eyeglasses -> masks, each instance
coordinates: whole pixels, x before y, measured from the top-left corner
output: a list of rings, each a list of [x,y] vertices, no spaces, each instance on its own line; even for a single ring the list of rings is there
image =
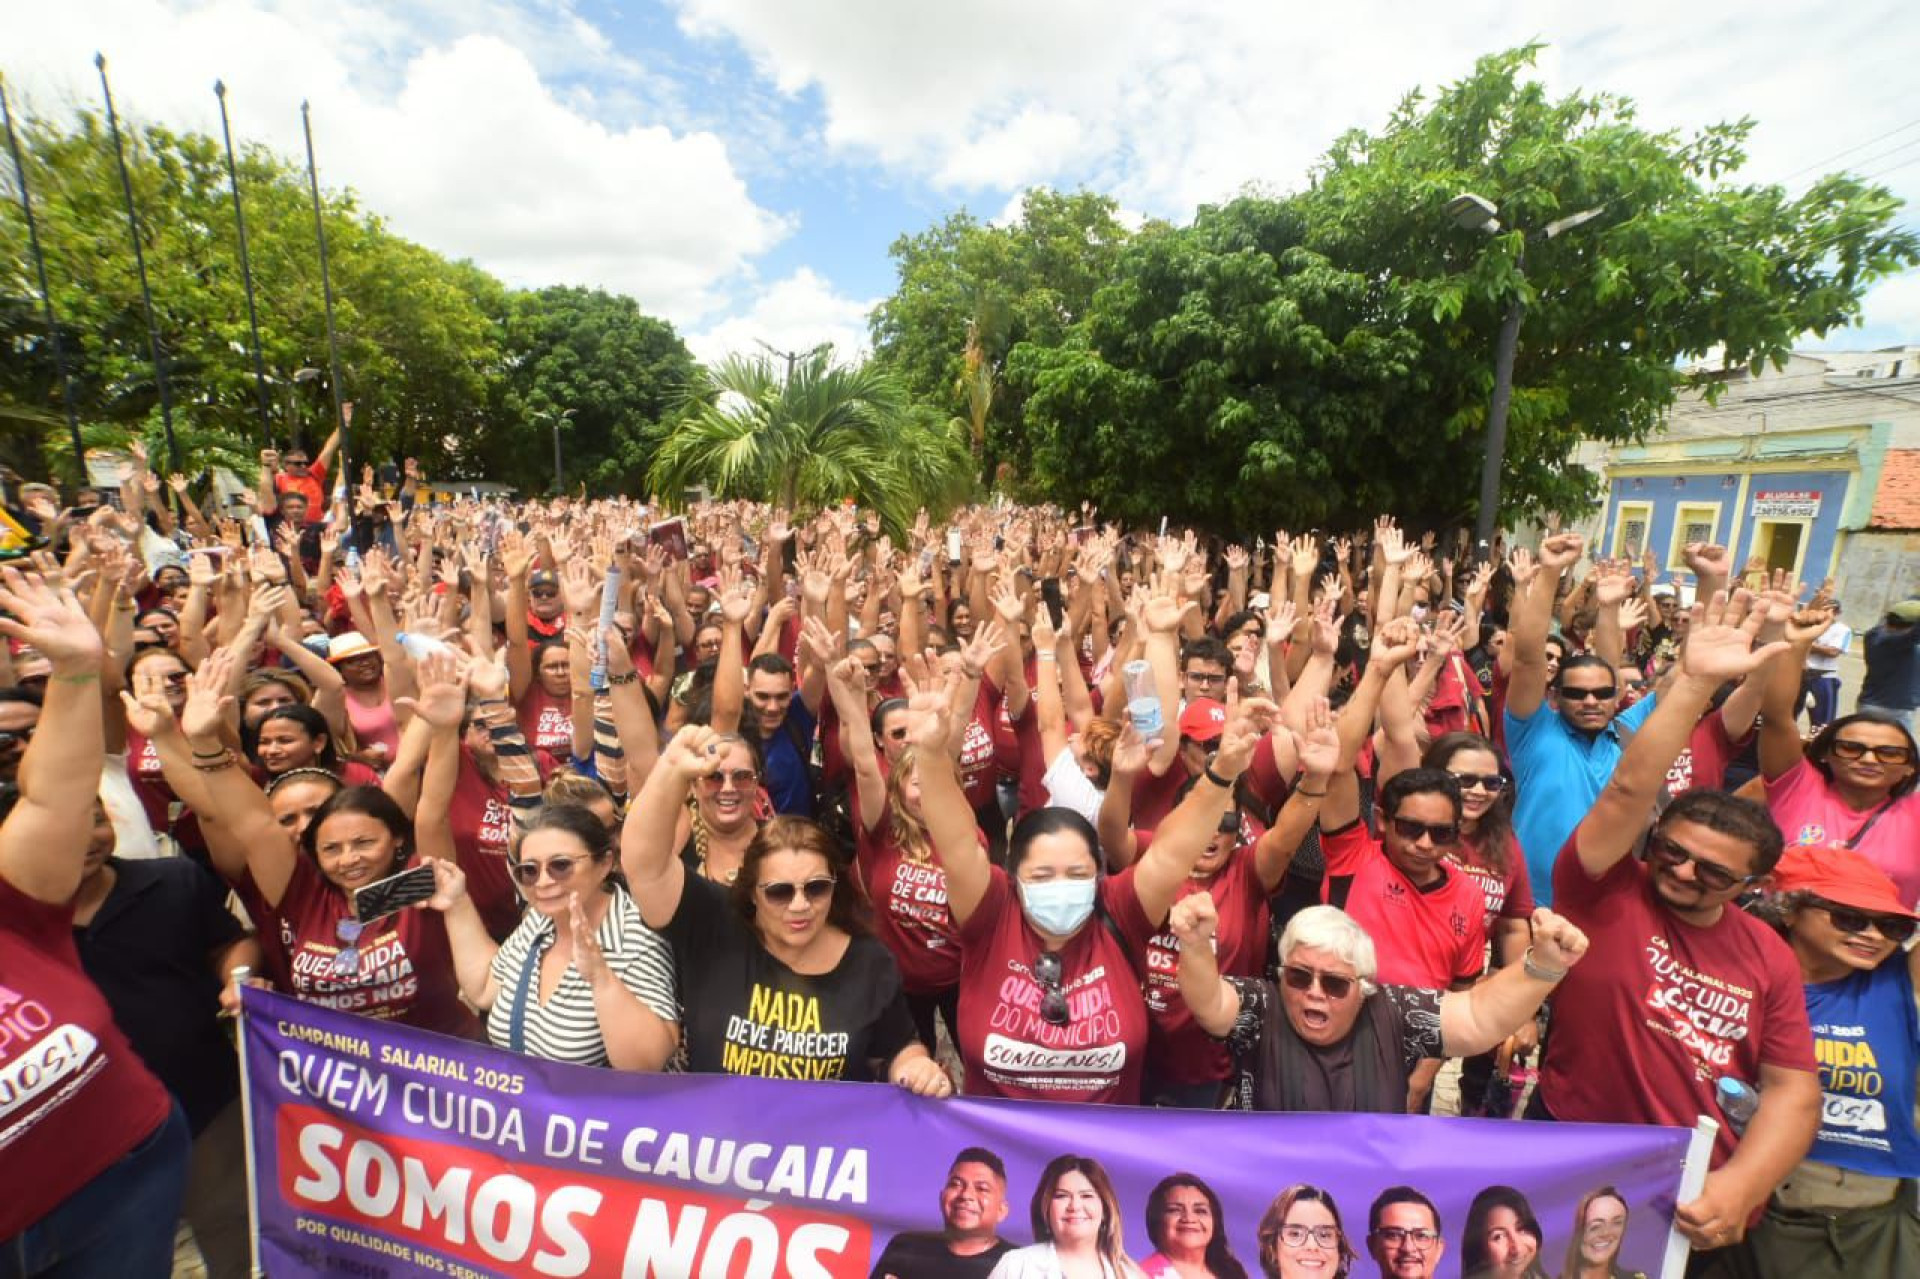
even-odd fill
[[[1846,934],[1862,934],[1870,925],[1885,939],[1897,944],[1903,944],[1913,937],[1920,922],[1911,916],[1878,914],[1817,900],[1810,903],[1827,912],[1835,928]]]
[[[1336,1248],[1339,1242],[1340,1233],[1337,1227],[1326,1225],[1309,1227],[1303,1225],[1290,1224],[1280,1227],[1280,1238],[1288,1247],[1303,1248],[1311,1244],[1320,1248],[1330,1250]]]
[[[1375,1232],[1375,1237],[1389,1248],[1409,1246],[1420,1252],[1424,1252],[1440,1239],[1439,1233],[1431,1229],[1407,1229],[1396,1227],[1380,1227]]]
[[[1071,1012],[1062,987],[1063,975],[1062,960],[1057,952],[1043,950],[1033,963],[1032,974],[1043,990],[1041,1013],[1044,1020],[1053,1026],[1067,1026],[1071,1020]]]
[[[1190,681],[1201,686],[1209,686],[1224,685],[1228,677],[1225,673],[1208,673],[1196,671],[1188,671],[1185,677]]]
[[[1585,700],[1602,701],[1614,699],[1618,694],[1618,687],[1611,685],[1589,688],[1570,686],[1560,686],[1557,691],[1562,700],[1578,701]]]
[[[1508,780],[1501,774],[1482,774],[1450,773],[1462,790],[1479,789],[1490,793],[1497,794],[1504,790]]]
[[[1659,833],[1649,833],[1646,840],[1646,848],[1649,858],[1670,869],[1692,862],[1695,877],[1703,888],[1716,892],[1751,883],[1762,877],[1755,875],[1740,876],[1720,865],[1703,859]]]
[[[1447,847],[1457,844],[1459,837],[1459,828],[1457,824],[1437,824],[1425,823],[1395,816],[1390,819],[1390,824],[1398,836],[1409,843],[1416,843],[1424,836],[1430,838],[1434,847]]]
[[[877,662],[872,664],[864,663],[860,664],[865,673],[870,677],[876,677],[884,670],[884,663]]]
[[[342,943],[342,948],[336,953],[331,966],[332,975],[339,977],[351,976],[358,971],[362,959],[357,944],[363,933],[365,926],[358,918],[347,917],[339,920],[336,925],[336,939]]]
[[[1834,757],[1846,760],[1857,760],[1870,755],[1877,762],[1889,764],[1905,764],[1913,762],[1913,749],[1907,746],[1898,744],[1871,744],[1853,739],[1834,738],[1830,743],[1829,750]]]
[[[705,775],[701,778],[702,783],[707,789],[715,791],[723,789],[729,782],[737,789],[744,790],[756,785],[758,774],[752,769],[736,769],[734,770],[721,770]]]
[[[559,592],[557,588],[548,587],[532,588],[530,594],[532,598],[544,598],[549,599],[559,597]]]
[[[571,877],[578,865],[590,859],[567,856],[560,856],[543,861],[522,860],[512,864],[510,870],[515,881],[524,888],[532,888],[539,881],[543,869],[555,883],[563,882]]]
[[[24,746],[30,742],[35,730],[29,727],[18,730],[10,731],[0,731],[0,749],[4,749],[17,744]]]
[[[1288,987],[1297,991],[1305,992],[1310,990],[1317,984],[1327,998],[1338,1001],[1345,998],[1352,992],[1357,979],[1349,976],[1324,972],[1303,965],[1289,964],[1282,967],[1282,977]]]
[[[837,882],[833,877],[820,876],[798,884],[785,881],[773,881],[759,884],[756,889],[768,904],[776,908],[785,908],[791,905],[797,896],[803,896],[808,904],[816,905],[830,898]]]

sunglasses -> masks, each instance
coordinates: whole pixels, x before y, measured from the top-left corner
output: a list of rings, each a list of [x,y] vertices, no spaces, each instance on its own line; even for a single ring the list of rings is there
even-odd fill
[[[1441,824],[1425,823],[1395,816],[1389,820],[1394,830],[1407,843],[1416,843],[1424,836],[1430,839],[1434,847],[1449,847],[1458,843],[1460,831],[1457,823]]]
[[[23,746],[31,742],[35,729],[31,728],[24,728],[16,731],[0,731],[0,749],[5,749],[18,744]]]
[[[1043,950],[1033,963],[1032,972],[1043,991],[1041,1014],[1044,1020],[1053,1026],[1067,1026],[1071,1020],[1071,1012],[1063,990],[1063,968],[1059,953]]]
[[[339,920],[336,925],[336,940],[343,944],[334,957],[331,966],[332,975],[339,977],[350,976],[358,972],[361,962],[361,954],[357,944],[363,933],[365,925],[359,919],[348,917]]]
[[[1896,744],[1871,744],[1852,739],[1835,738],[1831,741],[1829,749],[1832,756],[1845,760],[1857,760],[1870,755],[1876,762],[1888,764],[1907,764],[1913,762],[1913,749],[1907,746]]]
[[[749,769],[737,769],[735,770],[722,770],[702,776],[701,781],[707,789],[717,791],[721,789],[730,781],[736,789],[746,790],[757,782],[757,773]]]
[[[1645,848],[1650,859],[1667,868],[1673,869],[1687,863],[1692,863],[1695,877],[1703,888],[1717,892],[1752,883],[1762,877],[1758,875],[1740,876],[1715,863],[1700,858],[1666,837],[1656,833],[1648,833]]]
[[[543,868],[554,883],[561,883],[571,877],[577,867],[592,859],[568,856],[558,856],[542,862],[525,860],[513,863],[509,871],[517,883],[524,888],[532,888],[539,881]]]
[[[1846,934],[1862,934],[1871,926],[1885,939],[1896,944],[1904,944],[1913,937],[1920,922],[1913,917],[1901,915],[1877,914],[1820,900],[1809,903],[1827,912],[1834,927]]]
[[[1602,701],[1614,699],[1618,694],[1618,689],[1614,684],[1593,688],[1562,686],[1557,690],[1559,697],[1563,700],[1580,701],[1585,700]]]
[[[1343,975],[1322,972],[1303,965],[1289,964],[1283,966],[1281,971],[1285,985],[1294,990],[1304,992],[1309,991],[1317,984],[1326,997],[1332,1000],[1344,1000],[1353,990],[1357,979]]]
[[[1461,790],[1479,789],[1494,794],[1502,792],[1507,784],[1507,779],[1502,774],[1485,774],[1451,773]]]
[[[896,741],[903,741],[907,740],[909,733],[908,728],[901,726],[886,731],[884,735],[887,740]]]
[[[758,884],[757,890],[763,899],[772,907],[785,908],[791,905],[797,896],[803,896],[808,904],[817,905],[829,899],[834,891],[836,880],[829,876],[814,877],[800,884],[784,881],[775,881]]]
[[[557,588],[548,587],[532,588],[529,595],[533,598],[558,598],[559,592]]]

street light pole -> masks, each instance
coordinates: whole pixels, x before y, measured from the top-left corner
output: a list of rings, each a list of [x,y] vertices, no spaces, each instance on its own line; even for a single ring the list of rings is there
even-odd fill
[[[577,410],[570,408],[557,412],[546,410],[536,414],[536,418],[548,421],[551,427],[553,444],[555,494],[560,495],[564,493],[564,483],[561,432],[561,424],[574,416]]]
[[[1604,204],[1550,222],[1537,233],[1522,232],[1514,264],[1518,288],[1504,316],[1496,343],[1494,384],[1488,410],[1475,536],[1475,558],[1484,561],[1491,556],[1498,511],[1518,336],[1525,309],[1524,274],[1526,242],[1531,238],[1550,240],[1597,217],[1604,210]],[[1448,202],[1446,211],[1461,228],[1495,234],[1501,230],[1497,205],[1474,193],[1461,193]]]

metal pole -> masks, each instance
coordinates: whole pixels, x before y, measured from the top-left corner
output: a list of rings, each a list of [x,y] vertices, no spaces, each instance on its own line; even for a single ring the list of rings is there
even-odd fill
[[[350,475],[351,443],[347,420],[342,408],[337,344],[326,238],[322,218],[322,205],[318,187],[309,104],[303,100],[301,110],[307,155],[310,185],[323,285],[324,306],[329,358],[329,385],[333,403],[336,429],[340,431],[340,445],[336,461],[338,469],[336,474],[343,477]]]
[[[1517,293],[1504,317],[1497,341],[1494,384],[1489,407],[1476,527],[1476,558],[1484,559],[1492,555],[1500,498],[1501,480],[1518,335],[1525,308],[1524,295]],[[1516,271],[1523,270],[1523,259],[1516,259]]]
[[[130,227],[137,271],[147,323],[151,358],[154,367],[170,469],[176,472],[182,468],[173,428],[170,390],[158,326],[145,267],[141,228],[124,153],[124,148],[107,74],[104,54],[96,53],[95,64],[99,73]]]
[[[564,484],[562,464],[562,449],[560,433],[560,427],[562,419],[559,415],[554,415],[552,424],[555,486],[556,495],[564,494]]]
[[[70,375],[49,286],[44,258],[30,195],[28,179],[5,91],[4,80],[0,78],[0,117],[4,122],[8,145],[15,169],[19,197],[28,233],[30,252],[34,261],[49,339],[62,392],[62,399],[73,449],[76,474],[83,482],[86,476],[83,444],[73,397]]]
[[[248,238],[227,109],[225,87],[223,81],[216,81],[214,90],[219,101],[226,157],[238,236],[239,256],[251,335],[251,354],[254,370],[263,445],[271,446],[269,397],[265,378],[253,283],[251,277]]]

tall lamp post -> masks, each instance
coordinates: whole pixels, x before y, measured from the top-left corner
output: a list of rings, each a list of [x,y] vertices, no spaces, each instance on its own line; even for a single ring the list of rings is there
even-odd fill
[[[1489,406],[1475,535],[1477,559],[1490,557],[1497,518],[1518,334],[1525,310],[1524,290],[1517,290],[1502,321],[1496,344],[1494,385]],[[1445,205],[1447,214],[1462,228],[1494,235],[1502,229],[1496,204],[1479,195],[1468,192],[1457,195]],[[1525,246],[1529,239],[1549,240],[1598,216],[1605,206],[1596,206],[1551,222],[1537,232],[1521,232],[1521,244],[1515,260],[1516,273],[1524,278]]]
[[[536,412],[533,416],[536,420],[550,425],[552,433],[554,461],[554,480],[556,496],[564,493],[564,485],[561,434],[561,425],[576,414],[576,409],[569,408],[558,412],[547,410]]]

